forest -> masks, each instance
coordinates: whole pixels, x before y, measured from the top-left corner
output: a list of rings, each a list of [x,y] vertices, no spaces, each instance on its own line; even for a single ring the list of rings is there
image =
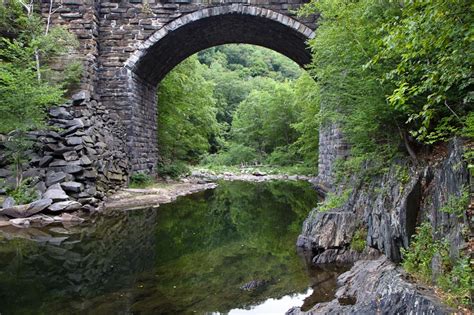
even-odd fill
[[[220,46],[203,51],[185,61],[173,70],[160,85],[158,95],[159,146],[162,153],[161,170],[165,173],[183,170],[182,163],[213,165],[267,164],[277,167],[301,165],[314,174],[318,153],[318,129],[321,124],[340,124],[351,147],[351,159],[341,162],[340,169],[346,172],[384,170],[391,160],[401,156],[409,156],[414,165],[436,145],[456,136],[474,137],[474,122],[472,82],[473,55],[472,50],[472,4],[466,1],[441,1],[404,2],[377,1],[313,1],[299,11],[302,15],[320,12],[322,17],[317,36],[309,43],[313,53],[313,62],[305,69],[301,69],[286,58],[263,48],[243,45]],[[466,153],[466,158],[472,163],[473,151]],[[360,167],[369,161],[372,167]]]
[[[315,172],[317,157],[318,121],[319,106],[316,100],[316,83],[308,74],[292,61],[277,53],[261,47],[245,45],[225,45],[205,50],[187,59],[174,69],[160,84],[158,92],[158,142],[162,159],[161,170],[165,172],[177,173],[184,169],[183,164],[201,164],[207,166],[225,166],[265,164],[282,167],[287,166],[299,166],[309,172]]]

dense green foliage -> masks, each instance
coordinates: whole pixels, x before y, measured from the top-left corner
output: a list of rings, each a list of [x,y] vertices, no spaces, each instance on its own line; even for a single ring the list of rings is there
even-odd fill
[[[362,162],[368,160],[388,161],[398,152],[407,152],[416,160],[417,151],[421,146],[447,139],[464,129],[467,136],[473,122],[465,116],[472,110],[472,67],[473,61],[472,38],[473,26],[472,3],[463,0],[407,1],[400,2],[363,0],[359,1],[331,0],[311,1],[303,10],[302,14],[320,13],[321,17],[317,35],[310,43],[314,53],[312,72],[318,82],[320,103],[322,104],[324,123],[335,121],[342,125],[345,134],[352,146],[352,156]],[[374,161],[375,169],[381,167]]]
[[[136,172],[138,173],[133,173],[130,177],[130,182],[129,186],[132,188],[144,188],[149,186],[153,184],[153,178],[149,175],[145,173],[141,172]]]
[[[5,5],[0,6],[0,100],[0,132],[7,132],[20,129],[27,130],[42,127],[46,116],[45,108],[60,103],[66,88],[76,80],[81,67],[75,62],[65,62],[65,68],[60,71],[53,71],[50,66],[58,58],[64,56],[72,51],[77,44],[75,38],[63,28],[57,27],[47,27],[41,18],[34,13],[33,1],[29,10],[17,1],[10,1]]]
[[[196,162],[202,154],[208,151],[210,147],[209,139],[218,132],[218,126],[215,117],[215,100],[213,96],[213,83],[204,79],[203,74],[205,68],[194,55],[179,65],[161,82],[158,94],[159,105],[158,110],[158,142],[160,149],[160,155],[163,160],[178,160]]]
[[[364,250],[367,244],[367,228],[363,227],[359,227],[355,232],[351,241],[350,245],[351,249],[356,251],[360,253]]]
[[[186,60],[172,71],[160,84],[158,96],[158,142],[163,161],[158,167],[161,174],[179,175],[184,168],[175,164],[195,163],[201,158],[204,165],[237,165],[253,163],[286,166],[303,164],[315,167],[317,156],[317,143],[319,120],[319,106],[317,102],[316,83],[294,63],[279,54],[260,47],[244,45],[225,45],[206,50]]]
[[[178,159],[195,162],[206,152],[212,154],[204,157],[203,163],[209,165],[235,165],[251,163],[285,166],[298,164],[315,165],[319,124],[339,123],[351,146],[351,159],[341,162],[339,167],[344,175],[364,170],[366,179],[384,172],[390,160],[400,154],[409,155],[415,163],[419,152],[424,147],[458,134],[472,138],[472,70],[472,24],[471,5],[465,1],[398,2],[365,0],[356,2],[323,0],[311,2],[300,11],[304,14],[319,12],[321,16],[317,36],[309,42],[314,54],[309,76],[285,58],[261,48],[238,45],[229,45],[212,48],[198,54],[202,85],[186,83],[187,89],[180,88],[169,92],[170,98],[179,99],[181,94],[194,94],[193,85],[197,88],[208,87],[207,91],[213,100],[207,102],[215,111],[214,121],[205,126],[220,126],[212,131],[205,131],[200,141],[192,141],[190,146],[176,137],[163,141],[164,145],[173,140],[174,146],[187,148]],[[178,68],[169,75],[174,76],[183,69]],[[198,126],[193,134],[204,131]],[[472,153],[467,152],[466,157],[472,159]],[[206,149],[206,137],[209,144]]]
[[[431,282],[432,272],[431,263],[435,254],[439,253],[445,257],[447,256],[446,249],[443,243],[433,241],[432,230],[430,222],[425,222],[421,226],[417,227],[416,233],[412,238],[410,246],[408,249],[402,249],[403,261],[402,266],[409,272],[414,274],[422,280],[426,282]],[[445,260],[443,263],[447,263]]]
[[[403,260],[402,265],[406,270],[422,281],[429,283],[433,282],[439,286],[446,295],[448,302],[454,305],[462,304],[466,306],[470,306],[470,299],[473,286],[472,271],[469,257],[461,257],[454,261],[449,257],[448,244],[443,241],[433,239],[433,232],[430,223],[426,222],[418,227],[416,232],[408,249],[402,249]],[[439,274],[433,274],[432,262],[436,255],[439,258],[441,270],[438,271]]]
[[[469,202],[469,192],[468,188],[465,188],[461,195],[462,196],[451,195],[449,196],[447,201],[445,205],[439,209],[441,210],[439,211],[446,213],[455,215],[459,217],[463,217],[464,214],[468,208]]]

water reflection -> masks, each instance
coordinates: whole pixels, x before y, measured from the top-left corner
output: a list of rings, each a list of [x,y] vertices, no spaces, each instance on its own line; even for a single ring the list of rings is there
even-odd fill
[[[312,305],[316,302],[329,300],[333,293],[336,278],[342,269],[319,270],[309,267],[297,256],[294,244],[304,218],[317,201],[315,194],[306,183],[293,183],[275,182],[254,184],[239,182],[221,183],[218,189],[189,196],[154,210],[143,210],[117,213],[95,217],[91,224],[65,228],[59,227],[23,231],[23,239],[11,238],[12,230],[1,229],[3,237],[0,241],[0,314],[56,313],[61,314],[244,314],[280,314],[293,306]]]

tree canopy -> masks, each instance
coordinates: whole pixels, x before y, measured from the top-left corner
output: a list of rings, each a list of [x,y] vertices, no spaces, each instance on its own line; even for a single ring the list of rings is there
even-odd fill
[[[261,47],[246,45],[224,45],[205,50],[187,60],[173,70],[160,84],[158,96],[159,144],[162,154],[169,162],[176,161],[196,162],[204,156],[204,163],[224,165],[237,165],[243,163],[268,163],[276,165],[289,165],[307,160],[314,164],[317,156],[318,105],[311,90],[317,86],[314,81],[292,61],[277,53]],[[196,117],[179,114],[185,108]],[[303,120],[315,128],[311,129],[303,127]],[[179,131],[172,127],[180,125]],[[195,123],[204,120],[205,124]]]

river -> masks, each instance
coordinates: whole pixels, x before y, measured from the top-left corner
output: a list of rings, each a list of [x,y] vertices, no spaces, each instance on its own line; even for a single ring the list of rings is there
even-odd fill
[[[345,269],[332,266],[323,269],[312,267],[302,255],[297,253],[295,243],[305,217],[318,201],[316,194],[306,182],[271,181],[262,183],[234,182],[220,182],[218,188],[179,198],[176,202],[149,209],[104,213],[96,215],[81,225],[52,226],[20,230],[9,227],[0,229],[0,311],[1,315],[14,314],[275,314],[283,314],[294,305],[308,308],[318,302],[328,301],[333,298],[336,277]]]

